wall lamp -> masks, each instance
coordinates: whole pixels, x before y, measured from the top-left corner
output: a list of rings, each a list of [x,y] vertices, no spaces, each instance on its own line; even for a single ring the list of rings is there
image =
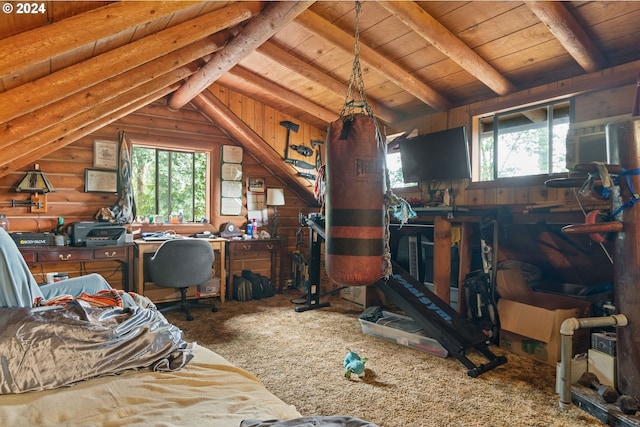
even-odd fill
[[[47,212],[47,193],[51,192],[55,192],[55,189],[44,173],[39,169],[39,165],[35,164],[33,169],[28,170],[22,178],[14,188],[14,192],[27,192],[32,194],[30,200],[22,201],[12,199],[11,204],[12,207],[18,207],[25,206],[30,207],[32,213],[36,213]]]

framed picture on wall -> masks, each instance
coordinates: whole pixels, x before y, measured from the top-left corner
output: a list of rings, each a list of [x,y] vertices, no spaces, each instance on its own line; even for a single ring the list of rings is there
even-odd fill
[[[91,169],[87,168],[85,171],[85,192],[92,192],[117,193],[118,174],[116,170],[107,170]]]
[[[262,193],[266,191],[265,183],[265,179],[263,178],[249,178],[248,181],[248,186],[247,190],[251,192],[260,193]]]
[[[117,169],[118,165],[118,147],[116,141],[108,141],[94,140],[93,165],[95,168],[110,169]]]
[[[229,163],[242,163],[243,157],[243,151],[242,147],[236,146],[224,145],[222,148],[222,162]]]

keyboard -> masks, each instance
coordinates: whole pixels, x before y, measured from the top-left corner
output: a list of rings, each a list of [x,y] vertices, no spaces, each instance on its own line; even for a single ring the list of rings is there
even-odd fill
[[[171,240],[175,238],[177,236],[173,233],[159,232],[147,232],[142,234],[141,236],[144,241],[162,241]]]

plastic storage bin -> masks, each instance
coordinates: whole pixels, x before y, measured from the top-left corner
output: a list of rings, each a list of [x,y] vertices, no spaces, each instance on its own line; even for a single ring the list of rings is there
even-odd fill
[[[375,323],[363,319],[359,319],[363,333],[373,336],[414,349],[438,356],[443,358],[448,356],[448,351],[436,340],[427,336],[419,324],[409,317],[385,311],[383,311],[383,316]]]

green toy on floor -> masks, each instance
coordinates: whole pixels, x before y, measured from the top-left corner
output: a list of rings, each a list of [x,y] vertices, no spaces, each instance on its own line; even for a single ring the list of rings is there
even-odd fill
[[[352,351],[348,349],[349,353],[347,355],[344,360],[344,364],[345,370],[344,377],[348,379],[351,378],[351,374],[355,374],[359,377],[364,377],[365,373],[365,364],[369,358],[361,358],[357,353]]]

